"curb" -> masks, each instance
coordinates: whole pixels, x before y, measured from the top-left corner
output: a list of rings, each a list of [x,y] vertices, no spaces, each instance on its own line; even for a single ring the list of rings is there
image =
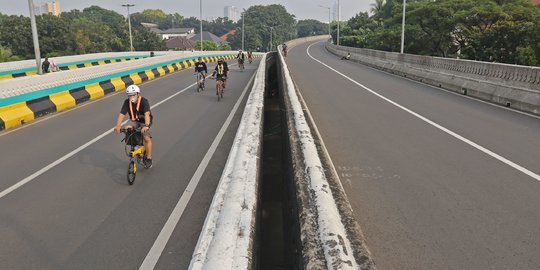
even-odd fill
[[[116,58],[96,59],[92,60],[75,62],[60,64],[58,64],[58,68],[62,71],[73,70],[81,68],[103,65],[112,63],[123,62],[134,60],[142,59],[148,57],[138,56],[134,56],[132,57],[120,57]],[[13,70],[9,70],[4,72],[0,72],[0,80],[3,80],[28,76],[37,74],[36,68],[24,68],[26,69]]]
[[[156,67],[122,76],[108,78],[97,82],[88,83],[82,86],[77,87],[34,99],[5,106],[0,108],[0,130],[10,129],[51,113],[64,111],[86,101],[98,99],[107,94],[123,90],[128,86],[134,84],[139,84],[174,72],[193,67],[198,56],[191,56],[191,57],[179,59],[179,61],[174,63]],[[202,56],[204,62],[208,63],[217,61],[219,57],[223,57],[227,60],[235,59],[235,55],[231,54],[226,55]],[[255,53],[253,58],[260,58],[263,56]]]

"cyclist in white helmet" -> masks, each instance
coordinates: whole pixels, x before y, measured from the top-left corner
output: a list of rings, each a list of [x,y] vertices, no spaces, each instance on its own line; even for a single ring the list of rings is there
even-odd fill
[[[124,119],[125,114],[129,114],[130,120],[124,128],[129,128],[131,127],[137,129],[141,128],[141,132],[143,135],[144,141],[144,145],[146,149],[146,164],[149,169],[152,165],[152,137],[149,129],[152,124],[153,116],[150,109],[150,105],[147,99],[141,96],[140,89],[137,85],[131,85],[126,88],[126,93],[128,97],[124,102],[117,120],[115,129],[114,130],[116,134],[120,133],[121,125]]]

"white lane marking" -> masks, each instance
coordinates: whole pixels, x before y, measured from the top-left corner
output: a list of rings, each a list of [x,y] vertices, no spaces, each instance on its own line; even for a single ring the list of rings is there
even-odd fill
[[[52,119],[56,117],[87,106],[92,104],[106,99],[115,96],[120,93],[125,93],[121,90],[110,94],[104,95],[104,96],[94,100],[92,100],[68,109],[61,112],[52,113],[37,120],[33,120],[32,122],[13,128],[9,130],[0,131],[0,137],[7,135],[14,132],[19,131],[23,129],[48,120]],[[183,69],[176,72],[169,73],[163,76],[150,80],[144,82],[140,84],[141,86],[164,78],[169,77],[169,75],[178,74],[189,69]]]
[[[139,269],[142,270],[153,269],[158,261],[166,245],[170,238],[182,215],[208,164],[216,150],[231,122],[256,74],[254,73],[242,93],[222,127],[213,142],[197,169],[174,209],[151,248]]]
[[[442,90],[447,93],[451,94],[474,101],[482,103],[490,106],[520,114],[533,118],[540,119],[540,116],[509,107],[507,107],[494,103],[470,96],[461,94],[457,92],[442,88],[439,88],[435,86],[406,77],[395,74],[390,73],[370,66],[360,64],[362,66],[377,72],[384,73],[385,75],[389,75],[398,78],[407,80],[411,82],[420,84],[439,91]],[[321,42],[316,42],[319,43]]]
[[[312,46],[317,43],[313,43],[308,47],[306,51],[309,57],[345,78],[369,92],[380,98],[401,109],[416,117],[450,135],[462,141],[487,154],[500,161],[525,174],[529,176],[538,181],[540,181],[540,175],[537,174],[513,162],[490,150],[460,135],[444,127],[421,115],[399,104],[361,84],[312,56],[309,51]]]
[[[78,153],[107,135],[113,132],[114,129],[110,129],[102,134],[81,146],[48,165],[13,185],[1,192],[0,193],[0,199],[19,188],[25,184],[33,180],[37,177],[48,171],[69,158]],[[193,83],[185,88],[154,105],[150,107],[152,109],[158,106],[176,96],[188,90],[197,83]],[[126,120],[124,124],[128,121]]]

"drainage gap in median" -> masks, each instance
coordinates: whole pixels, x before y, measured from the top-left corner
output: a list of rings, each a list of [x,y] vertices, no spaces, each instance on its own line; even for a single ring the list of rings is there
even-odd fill
[[[288,228],[287,213],[287,187],[286,183],[287,172],[284,160],[285,152],[283,148],[283,135],[280,102],[278,96],[277,70],[275,64],[275,59],[269,59],[268,62],[266,89],[265,93],[264,130],[262,165],[261,198],[261,208],[259,230],[259,244],[260,252],[258,260],[259,269],[264,270],[292,269],[290,254],[289,249],[291,245],[287,243]]]

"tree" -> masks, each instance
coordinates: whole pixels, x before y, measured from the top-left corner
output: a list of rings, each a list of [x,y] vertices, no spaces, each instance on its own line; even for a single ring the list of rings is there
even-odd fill
[[[20,60],[19,57],[13,55],[10,49],[5,48],[1,46],[0,47],[0,62],[3,62],[16,61]]]
[[[297,33],[298,37],[305,37],[309,36],[327,34],[328,32],[328,24],[326,24],[316,20],[308,19],[310,20],[302,20],[298,21],[297,28]]]
[[[293,38],[296,37],[296,23],[295,16],[288,13],[284,6],[280,5],[269,5],[265,6],[259,5],[251,6],[246,12],[244,17],[245,21],[245,47],[253,49],[257,47],[270,49],[271,32],[273,44],[275,46]],[[241,48],[242,40],[242,28],[237,26],[236,33],[229,38],[230,43],[232,48]],[[237,25],[242,26],[241,19]],[[273,31],[269,28],[273,26]]]
[[[219,46],[215,42],[207,40],[203,40],[203,42],[204,50],[209,51],[217,51],[219,50]],[[201,48],[201,42],[199,39],[197,42],[196,40],[196,44],[195,48],[196,50],[200,50]]]
[[[378,17],[382,11],[384,7],[385,3],[385,0],[374,0],[376,1],[369,6],[371,6],[370,10],[372,13],[374,17]]]

